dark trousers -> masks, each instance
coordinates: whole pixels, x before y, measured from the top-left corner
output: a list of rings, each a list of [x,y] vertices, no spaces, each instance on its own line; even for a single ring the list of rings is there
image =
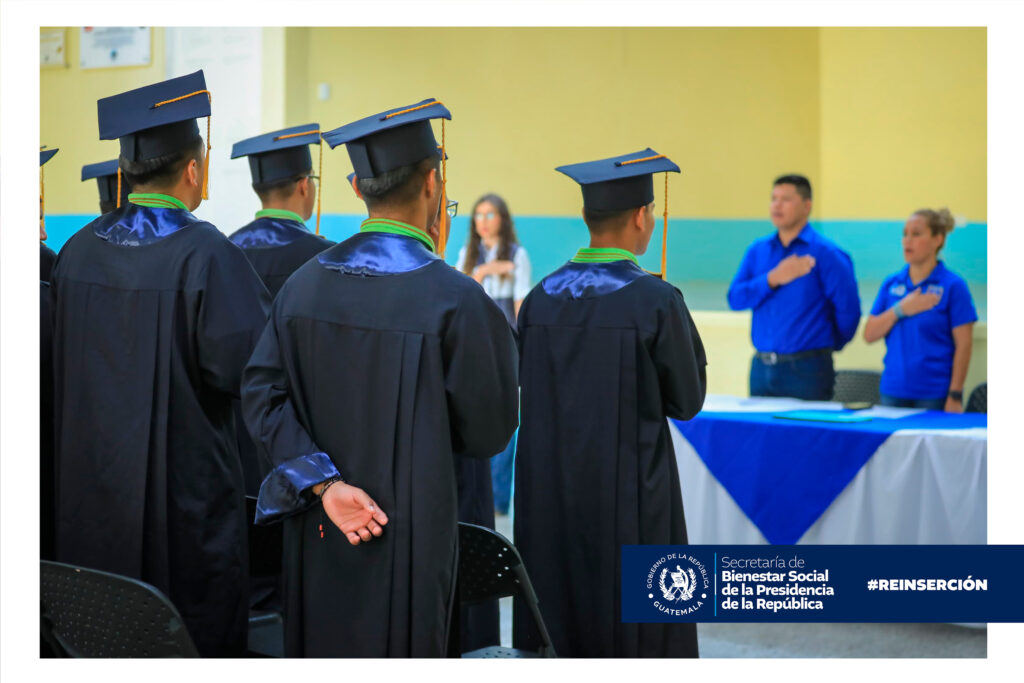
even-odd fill
[[[922,408],[928,410],[941,411],[945,411],[946,398],[930,399],[921,399],[901,398],[893,397],[882,394],[880,397],[880,405],[905,408]]]
[[[752,360],[750,374],[750,396],[789,397],[808,400],[831,400],[835,377],[832,354],[828,353],[791,360],[781,361],[773,365],[766,364],[756,354]]]
[[[508,514],[511,501],[513,477],[513,466],[516,447],[518,430],[517,430],[504,450],[491,459],[491,471],[495,510],[502,514]]]

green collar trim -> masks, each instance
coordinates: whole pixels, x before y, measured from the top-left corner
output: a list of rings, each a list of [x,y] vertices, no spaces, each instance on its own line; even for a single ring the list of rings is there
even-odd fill
[[[187,206],[180,200],[175,197],[167,195],[155,193],[130,193],[128,196],[128,202],[142,206],[161,208],[170,208],[188,211]]]
[[[262,209],[255,214],[255,218],[275,218],[295,221],[305,225],[305,221],[296,213],[288,210],[269,208],[271,209]]]
[[[631,260],[635,265],[639,266],[638,260],[634,254],[626,250],[617,248],[592,248],[588,247],[579,249],[571,261],[575,263],[604,263],[622,260]]]
[[[423,231],[418,228],[402,222],[394,220],[381,218],[369,218],[362,223],[360,227],[360,232],[378,232],[402,235],[414,238],[425,244],[432,252],[436,252],[436,247],[432,239]]]

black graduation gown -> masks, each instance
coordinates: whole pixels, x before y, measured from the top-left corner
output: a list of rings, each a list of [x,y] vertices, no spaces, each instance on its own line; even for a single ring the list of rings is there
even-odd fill
[[[241,248],[273,298],[293,272],[316,254],[335,244],[310,232],[303,224],[297,221],[271,217],[260,217],[228,236],[230,240]],[[269,471],[266,463],[260,462],[256,454],[256,449],[245,429],[238,429],[238,445],[244,473],[246,494],[254,497],[258,495],[260,484]],[[241,426],[241,407],[239,402],[235,402],[236,419]]]
[[[244,655],[247,635],[247,553],[244,490],[230,399],[238,395],[242,370],[266,322],[269,295],[241,251],[213,226],[183,210],[132,206],[100,217],[76,233],[60,252],[51,283],[54,309],[55,439],[57,471],[57,552],[59,560],[142,579],[163,591],[177,607],[201,656]]]
[[[313,234],[299,221],[273,217],[261,217],[254,220],[229,236],[230,240],[241,248],[273,298],[293,272],[315,255],[336,244],[331,241]]]
[[[379,233],[361,233],[316,256],[295,272],[275,298],[271,319],[244,373],[243,407],[250,434],[275,467],[261,486],[257,523],[285,519],[285,643],[287,656],[434,657],[446,654],[457,564],[457,506],[454,456],[487,458],[504,447],[518,423],[515,338],[500,310],[471,279],[449,267],[412,237]],[[372,496],[390,518],[382,536],[354,547],[325,515],[320,537],[321,507],[309,488],[337,473]]]
[[[703,345],[679,290],[624,260],[610,263],[566,264],[535,287],[523,303],[519,316],[522,410],[515,472],[514,537],[540,601],[540,608],[557,654],[562,657],[697,657],[696,627],[692,624],[623,624],[620,617],[620,549],[623,544],[687,544],[678,473],[666,417],[690,419],[700,411],[707,388]],[[518,603],[514,608],[514,640],[516,647],[535,648],[539,643],[528,613]]]
[[[52,270],[57,256],[55,252],[42,243],[41,242],[40,280],[44,282],[49,282]]]
[[[53,383],[52,350],[53,333],[51,313],[49,283],[40,281],[40,479],[40,558],[46,560],[54,560],[54,490],[55,480],[53,456]]]

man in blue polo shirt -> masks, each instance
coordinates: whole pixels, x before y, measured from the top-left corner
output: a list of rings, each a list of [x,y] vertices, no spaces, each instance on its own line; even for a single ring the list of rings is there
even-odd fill
[[[816,232],[808,222],[812,204],[811,184],[802,175],[786,175],[775,179],[771,202],[771,220],[778,234],[757,240],[748,249],[728,291],[729,306],[734,310],[752,309],[752,340],[756,350],[750,373],[750,395],[755,396],[786,396],[811,400],[828,400],[832,396],[834,377],[832,353],[842,348],[855,334],[860,318],[860,303],[851,257],[833,242]]]

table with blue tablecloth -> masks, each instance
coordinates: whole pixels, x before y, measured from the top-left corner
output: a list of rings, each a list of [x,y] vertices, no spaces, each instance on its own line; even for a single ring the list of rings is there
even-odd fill
[[[786,399],[709,396],[701,413],[689,422],[670,420],[690,544],[986,544],[987,493],[987,416],[983,414],[954,415],[929,411],[877,407],[864,411],[844,411],[840,404]]]

